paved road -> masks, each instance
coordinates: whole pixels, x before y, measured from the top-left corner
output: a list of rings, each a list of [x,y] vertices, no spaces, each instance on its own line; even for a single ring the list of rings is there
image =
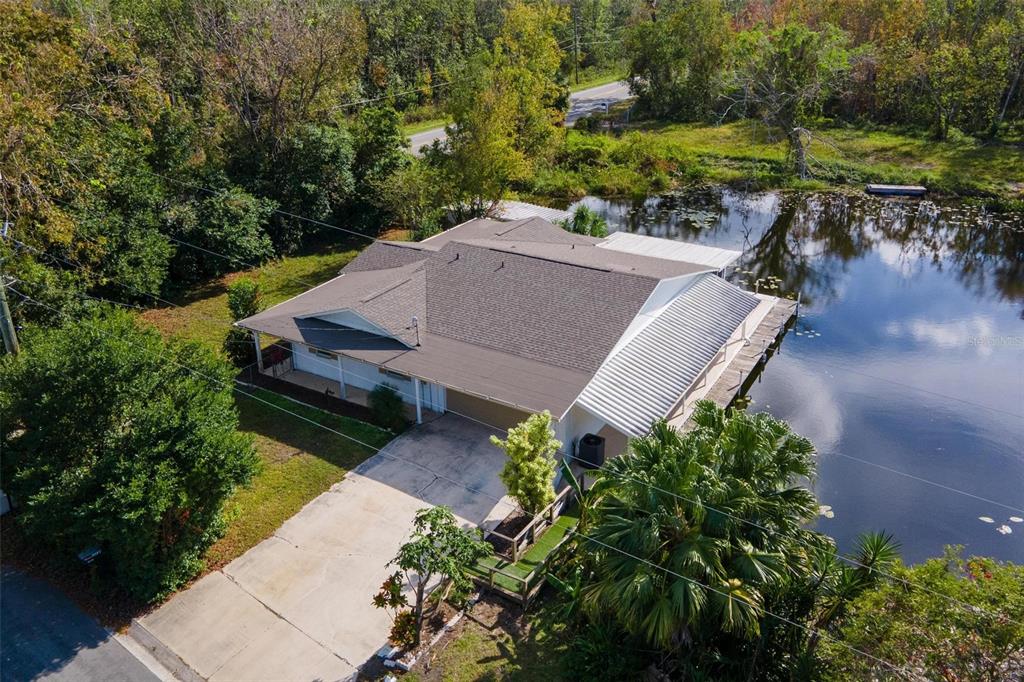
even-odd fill
[[[580,118],[592,113],[604,113],[609,105],[626,99],[630,96],[628,85],[625,81],[619,81],[576,92],[570,94],[570,108],[566,116],[566,125],[571,125]],[[443,126],[418,133],[410,136],[411,148],[414,154],[419,155],[421,147],[430,145],[436,140],[443,140],[447,138]]]
[[[84,613],[59,591],[43,582],[4,566],[0,580],[0,679],[4,682],[24,682],[42,679],[76,682],[110,681],[151,682],[159,679],[108,632]]]

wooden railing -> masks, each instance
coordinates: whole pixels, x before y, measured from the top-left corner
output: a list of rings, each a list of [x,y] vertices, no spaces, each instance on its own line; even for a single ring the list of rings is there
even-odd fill
[[[572,488],[568,486],[559,492],[554,501],[538,512],[528,524],[512,538],[495,531],[488,532],[488,537],[497,537],[510,545],[510,558],[513,563],[518,563],[527,549],[536,542],[537,537],[545,530],[552,525],[571,500]]]
[[[477,579],[481,582],[486,583],[488,587],[501,593],[508,597],[517,601],[525,608],[545,583],[543,579],[549,565],[560,553],[564,546],[572,537],[572,533],[567,533],[532,571],[525,576],[519,576],[508,572],[496,567],[489,567],[483,570],[485,577]],[[509,589],[495,582],[499,575],[516,585],[516,589]]]

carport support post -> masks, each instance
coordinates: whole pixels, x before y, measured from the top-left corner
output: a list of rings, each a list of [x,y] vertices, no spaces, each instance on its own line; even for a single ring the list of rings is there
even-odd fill
[[[421,388],[421,383],[419,378],[413,376],[413,386],[415,398],[416,416],[416,424],[422,424],[422,411]]]
[[[342,399],[347,399],[347,390],[344,376],[343,360],[341,355],[337,355],[338,373],[339,371],[340,397]]]
[[[252,336],[254,341],[255,347],[258,370],[262,373],[264,370],[264,365],[261,348],[260,333],[257,331],[252,331]]]

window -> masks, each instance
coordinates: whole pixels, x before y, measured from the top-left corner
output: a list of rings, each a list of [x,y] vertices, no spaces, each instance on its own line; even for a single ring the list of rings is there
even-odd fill
[[[379,372],[392,379],[400,381],[410,381],[410,376],[397,372],[386,369],[382,367],[379,368]]]
[[[331,360],[335,360],[337,356],[335,354],[318,349],[310,347],[308,349],[310,353],[324,359]]]

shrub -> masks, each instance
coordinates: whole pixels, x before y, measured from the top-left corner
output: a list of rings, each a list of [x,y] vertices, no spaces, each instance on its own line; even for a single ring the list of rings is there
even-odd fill
[[[404,404],[400,395],[394,387],[388,384],[379,384],[369,394],[368,401],[374,422],[378,425],[396,432],[404,431],[407,421],[405,417]]]
[[[15,519],[29,537],[52,550],[55,559],[74,562],[76,554],[90,546],[103,549],[101,579],[113,582],[139,600],[155,601],[183,584],[202,569],[204,552],[223,531],[222,507],[226,498],[253,475],[259,462],[250,437],[237,432],[238,419],[231,388],[232,372],[229,366],[198,343],[166,342],[155,329],[140,326],[129,312],[112,309],[92,312],[56,328],[26,330],[22,354],[0,361],[0,440],[4,487],[20,505]]]
[[[269,220],[277,206],[275,202],[255,197],[238,187],[231,187],[221,192],[174,207],[168,214],[169,228],[172,236],[197,247],[179,246],[171,264],[173,277],[180,281],[187,282],[221,274],[248,264],[261,263],[274,255],[273,245],[267,231]],[[212,254],[225,254],[227,258]]]
[[[234,322],[256,314],[263,308],[262,297],[258,283],[252,279],[242,278],[229,285],[227,294],[228,298],[228,306]],[[253,338],[247,330],[236,327],[232,327],[227,333],[223,345],[223,350],[236,367],[245,367],[253,364],[256,360],[255,348]]]
[[[491,436],[491,443],[504,450],[508,458],[500,476],[509,493],[528,514],[535,514],[555,499],[553,484],[556,463],[553,456],[563,444],[554,437],[551,413],[545,411],[538,414],[532,414],[524,422],[508,430],[507,439],[503,441],[495,436]]]
[[[403,648],[411,647],[415,644],[418,634],[418,630],[416,616],[412,610],[406,610],[400,612],[395,616],[389,636],[390,641],[396,646]]]
[[[612,140],[606,136],[600,135],[590,135],[572,134],[567,137],[564,145],[558,156],[559,163],[564,167],[578,170],[587,166],[606,165],[609,149],[612,145]]]
[[[563,228],[570,232],[593,237],[602,238],[607,237],[607,221],[599,214],[585,205],[581,204],[575,210],[572,217],[560,223]]]
[[[566,169],[542,167],[534,174],[530,188],[534,193],[545,196],[573,200],[581,198],[587,194],[588,190],[587,184],[578,172]]]

